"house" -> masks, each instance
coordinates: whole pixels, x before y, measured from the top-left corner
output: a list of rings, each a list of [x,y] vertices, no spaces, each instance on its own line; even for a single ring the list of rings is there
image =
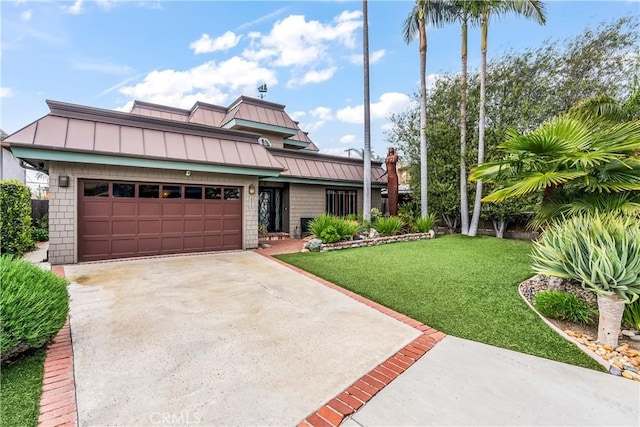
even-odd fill
[[[264,224],[271,231],[300,236],[308,220],[324,212],[342,216],[362,212],[363,160],[319,154],[318,148],[284,110],[286,106],[242,96],[227,107],[197,102],[191,109],[181,109],[136,101],[128,113],[47,100],[50,112],[7,138],[13,155],[49,173],[50,182],[50,230],[49,261],[60,264],[152,255],[256,248],[258,244],[258,224]],[[372,206],[380,206],[380,190],[387,182],[381,163],[372,163]]]
[[[8,136],[4,131],[0,129],[0,141],[2,141],[2,145],[0,151],[0,180],[15,179],[25,184],[26,177],[26,173],[25,169],[21,167],[19,160],[15,158],[11,151],[5,146],[4,139]]]

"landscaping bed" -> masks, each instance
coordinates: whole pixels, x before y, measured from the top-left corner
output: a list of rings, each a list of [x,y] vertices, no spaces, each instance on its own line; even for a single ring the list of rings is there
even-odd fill
[[[583,289],[578,282],[566,282],[550,287],[548,277],[543,275],[537,275],[519,284],[520,295],[528,302],[532,310],[545,319],[556,332],[575,345],[591,357],[611,373],[620,376],[637,381],[640,381],[640,341],[636,341],[625,335],[619,335],[619,345],[615,348],[597,343],[598,328],[597,323],[590,324],[584,324],[542,316],[534,307],[536,293],[547,291],[552,289],[570,293],[575,295],[595,309],[597,308],[596,297],[594,293]]]

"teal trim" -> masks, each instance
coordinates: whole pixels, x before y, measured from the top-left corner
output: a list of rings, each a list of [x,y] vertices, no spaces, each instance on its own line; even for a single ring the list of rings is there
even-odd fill
[[[297,134],[298,130],[296,129],[263,123],[257,122],[241,119],[235,119],[231,120],[221,127],[228,129],[232,129],[236,127],[243,127],[253,129],[257,129],[269,132],[293,136]]]
[[[163,169],[174,170],[185,170],[205,172],[268,177],[275,177],[279,176],[280,172],[276,170],[267,170],[263,169],[218,165],[151,159],[146,159],[89,153],[82,153],[31,148],[12,146],[11,149],[16,157],[28,159],[54,161],[64,161],[76,163],[82,163],[108,165]]]
[[[363,184],[359,182],[350,182],[327,180],[307,179],[299,178],[277,177],[269,177],[267,178],[263,178],[258,181],[263,182],[282,182],[303,184],[318,185],[330,186],[353,187],[359,187]],[[372,188],[385,188],[387,184],[382,184],[372,183]]]
[[[309,146],[309,143],[304,141],[300,141],[287,139],[283,139],[283,144],[288,145],[299,147],[306,148]]]

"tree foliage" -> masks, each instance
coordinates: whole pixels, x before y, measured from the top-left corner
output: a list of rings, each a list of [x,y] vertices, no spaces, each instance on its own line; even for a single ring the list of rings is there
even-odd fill
[[[567,40],[550,40],[538,48],[509,52],[489,63],[487,78],[487,116],[485,140],[487,161],[502,159],[504,153],[497,147],[506,140],[509,128],[521,133],[534,130],[543,123],[565,112],[584,99],[597,96],[608,96],[615,100],[629,99],[640,56],[639,18],[626,17],[585,31]],[[429,144],[429,191],[431,209],[446,221],[457,222],[459,217],[459,175],[460,159],[459,149],[460,133],[459,98],[460,75],[446,74],[436,81],[429,94],[427,137]],[[409,180],[413,194],[419,195],[419,112],[418,107],[392,115],[391,120],[394,126],[386,135],[390,143],[397,146],[409,173]],[[471,72],[468,79],[467,120],[467,136],[469,144],[466,158],[468,165],[473,165],[477,156],[479,81],[477,72]],[[496,206],[488,208],[483,217],[491,220]],[[473,187],[468,185],[472,199]]]
[[[31,194],[29,188],[24,184],[14,179],[0,181],[0,253],[14,255],[20,257],[26,252],[34,248],[34,243],[32,237],[31,214]]]

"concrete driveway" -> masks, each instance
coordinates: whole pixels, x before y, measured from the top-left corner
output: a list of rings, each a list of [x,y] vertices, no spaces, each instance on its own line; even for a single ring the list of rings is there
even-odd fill
[[[90,425],[291,425],[298,422],[419,335],[418,331],[251,251],[76,265],[64,268],[71,283],[71,316],[79,422],[81,426]]]

